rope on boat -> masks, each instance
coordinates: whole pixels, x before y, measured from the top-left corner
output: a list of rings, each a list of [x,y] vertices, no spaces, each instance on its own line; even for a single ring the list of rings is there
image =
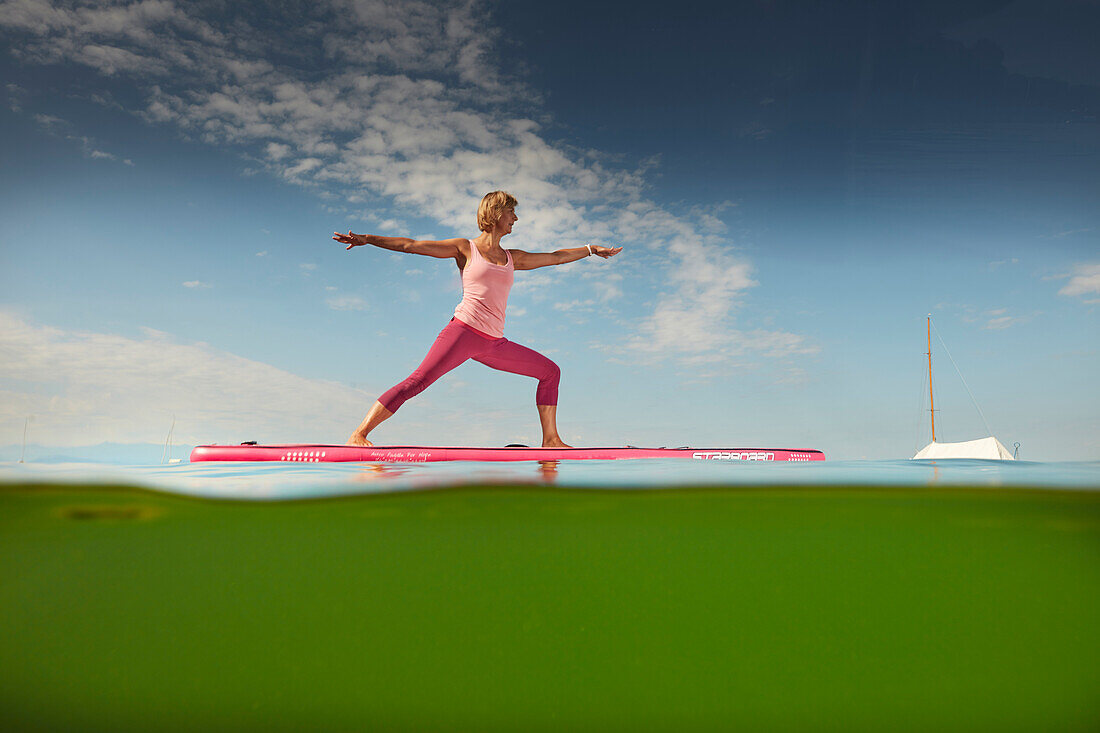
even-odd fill
[[[937,337],[959,376],[962,382],[986,429],[988,435],[992,436],[993,433],[981,409],[968,386],[966,381],[950,353],[933,321],[932,326],[936,331]]]

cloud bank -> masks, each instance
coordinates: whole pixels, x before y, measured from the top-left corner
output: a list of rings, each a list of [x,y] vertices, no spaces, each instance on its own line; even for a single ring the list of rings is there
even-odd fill
[[[156,442],[164,440],[173,417],[176,422],[175,443],[237,442],[253,439],[269,442],[297,442],[305,435],[332,442],[343,442],[375,395],[331,382],[303,378],[263,363],[217,350],[201,343],[179,343],[163,333],[146,328],[139,339],[105,333],[61,330],[34,324],[13,313],[0,310],[0,422],[21,426],[25,417],[34,415],[38,441],[56,445],[84,445],[104,442]]]

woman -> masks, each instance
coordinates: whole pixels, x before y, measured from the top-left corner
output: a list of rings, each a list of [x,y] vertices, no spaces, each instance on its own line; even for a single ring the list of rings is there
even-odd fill
[[[499,245],[518,219],[515,210],[518,200],[504,191],[494,191],[484,197],[479,206],[477,218],[481,234],[473,240],[459,238],[439,241],[417,241],[406,238],[334,233],[333,239],[348,245],[346,249],[369,244],[389,250],[455,260],[462,276],[463,297],[448,325],[442,330],[420,366],[405,380],[384,393],[374,404],[360,425],[346,442],[351,445],[372,446],[367,437],[372,430],[398,410],[403,403],[470,358],[496,369],[533,377],[539,380],[536,392],[536,403],[543,431],[542,447],[569,448],[558,435],[556,423],[557,394],[560,370],[550,359],[503,337],[506,306],[515,271],[562,264],[593,255],[609,259],[623,249],[592,245],[546,253],[530,253],[519,250],[505,250]]]

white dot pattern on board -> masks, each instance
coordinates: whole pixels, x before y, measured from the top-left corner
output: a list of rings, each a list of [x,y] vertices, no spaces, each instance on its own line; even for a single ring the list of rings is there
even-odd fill
[[[327,451],[290,451],[281,456],[279,460],[283,461],[302,462],[319,462],[327,456]]]

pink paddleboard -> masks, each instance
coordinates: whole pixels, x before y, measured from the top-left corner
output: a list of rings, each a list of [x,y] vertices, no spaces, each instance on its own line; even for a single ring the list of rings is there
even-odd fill
[[[824,461],[822,451],[761,448],[661,448],[615,447],[558,449],[551,448],[505,447],[500,448],[480,447],[377,446],[361,447],[342,445],[243,445],[208,445],[195,447],[191,454],[191,461],[374,462],[495,461],[605,460],[655,458],[679,458],[700,460],[771,461]]]

